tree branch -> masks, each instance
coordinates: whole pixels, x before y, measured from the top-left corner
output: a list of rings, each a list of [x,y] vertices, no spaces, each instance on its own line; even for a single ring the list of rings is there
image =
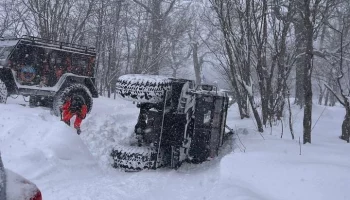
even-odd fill
[[[345,103],[341,100],[331,87],[327,84],[324,84],[327,89],[334,95],[341,105],[342,104],[345,108]]]
[[[174,6],[174,5],[176,1],[177,0],[172,0],[170,4],[170,5],[166,11],[163,15],[165,17],[167,17]]]
[[[153,15],[154,13],[148,6],[138,0],[133,0],[133,2],[134,2],[141,6],[148,12]]]

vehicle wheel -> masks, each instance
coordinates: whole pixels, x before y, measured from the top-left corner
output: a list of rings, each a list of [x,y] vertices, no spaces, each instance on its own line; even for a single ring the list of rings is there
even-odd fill
[[[121,168],[127,170],[134,170],[139,171],[145,169],[152,169],[154,166],[157,154],[156,150],[155,149],[150,147],[128,146],[120,145],[116,145],[112,150],[110,154],[110,155],[112,159],[112,163],[111,163],[113,168]]]
[[[8,93],[7,88],[4,82],[0,79],[0,103],[6,103],[7,97],[8,97]]]
[[[163,101],[164,96],[166,91],[170,91],[171,87],[171,80],[167,77],[155,75],[128,74],[130,75],[124,75],[118,78],[116,85],[116,89],[119,96],[124,99],[137,102],[146,103],[157,103]]]
[[[32,107],[37,107],[38,105],[38,97],[34,96],[30,96],[29,101],[29,107],[34,108]]]
[[[93,103],[93,99],[91,94],[88,88],[85,86],[81,84],[73,84],[69,86],[60,90],[54,97],[53,102],[53,109],[54,113],[56,116],[60,116],[61,113],[60,110],[63,104],[64,104],[67,97],[71,97],[74,95],[81,95],[84,99],[88,109],[88,112],[90,112],[92,108]]]
[[[53,104],[53,97],[49,96],[51,97],[40,97],[39,101],[40,105],[40,106],[45,107],[51,108]]]

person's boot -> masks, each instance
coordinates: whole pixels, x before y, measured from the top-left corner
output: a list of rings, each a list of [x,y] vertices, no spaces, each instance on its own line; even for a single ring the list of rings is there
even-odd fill
[[[81,130],[80,128],[76,128],[78,136],[79,134],[80,136]]]

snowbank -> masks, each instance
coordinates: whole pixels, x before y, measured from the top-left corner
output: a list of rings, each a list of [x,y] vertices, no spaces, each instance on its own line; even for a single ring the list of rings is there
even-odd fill
[[[298,139],[292,141],[287,123],[285,123],[283,140],[280,137],[281,129],[275,127],[273,132],[269,133],[268,129],[265,129],[267,133],[263,134],[264,138],[249,128],[249,134],[240,136],[245,146],[245,152],[241,152],[236,148],[235,152],[223,158],[220,164],[220,180],[223,188],[242,188],[237,193],[227,190],[222,191],[219,199],[228,199],[240,196],[245,199],[277,199],[290,200],[331,199],[344,200],[350,198],[350,194],[346,192],[350,182],[350,160],[347,152],[350,152],[350,145],[339,139],[340,132],[340,128],[344,112],[343,108],[337,107],[332,108],[320,106],[315,106],[313,114],[314,123],[313,121],[314,128],[312,134],[313,144],[301,145],[301,154]],[[299,109],[294,109],[294,117],[296,138],[300,137],[302,142],[302,113]],[[320,119],[316,125],[316,120],[320,117]],[[240,126],[247,126],[245,123]]]
[[[30,174],[32,178],[38,178],[38,176],[44,176],[48,173],[58,173],[65,169],[79,167],[82,165],[87,166],[96,166],[97,164],[94,160],[88,149],[73,129],[60,122],[58,118],[50,114],[49,110],[38,108],[29,109],[19,105],[14,105],[9,104],[5,105],[0,105],[1,114],[0,119],[1,134],[0,143],[0,147],[6,168],[12,169],[16,171],[22,172],[23,175]]]
[[[41,189],[44,200],[82,200],[97,199],[102,200],[127,199],[162,199],[229,200],[233,199],[242,200],[256,200],[260,199],[273,200],[290,200],[330,199],[345,200],[350,199],[350,195],[346,190],[350,182],[350,160],[348,156],[350,145],[339,139],[341,122],[344,112],[341,107],[327,108],[324,112],[324,106],[314,106],[314,122],[323,113],[313,132],[313,144],[302,145],[302,155],[299,155],[299,145],[297,140],[291,140],[287,124],[284,123],[284,137],[280,139],[281,125],[274,127],[271,133],[268,128],[262,136],[256,132],[253,119],[240,120],[235,106],[231,106],[228,117],[228,124],[240,132],[240,139],[246,148],[243,153],[244,148],[237,138],[233,142],[234,149],[230,149],[233,145],[228,145],[221,155],[211,161],[197,165],[185,164],[178,170],[162,169],[155,171],[145,171],[137,173],[127,173],[111,168],[109,161],[109,151],[117,143],[128,141],[132,133],[138,117],[138,110],[132,102],[102,98],[95,99],[93,110],[83,122],[82,127],[82,133],[79,137],[73,128],[67,126],[45,108],[29,108],[20,96],[17,100],[9,99],[9,104],[0,106],[0,149],[6,167],[22,175],[37,185]],[[295,108],[294,121],[296,138],[302,135],[302,112]]]

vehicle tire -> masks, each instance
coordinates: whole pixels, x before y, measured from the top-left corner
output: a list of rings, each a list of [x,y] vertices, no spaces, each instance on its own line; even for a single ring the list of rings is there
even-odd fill
[[[29,107],[34,108],[32,107],[37,107],[38,105],[38,97],[34,96],[30,96],[29,99]]]
[[[51,108],[53,104],[53,97],[41,97],[39,100],[40,106],[45,107]]]
[[[171,80],[167,77],[155,75],[128,74],[130,75],[124,75],[118,78],[116,85],[116,89],[119,97],[128,100],[143,103],[155,103],[162,102],[164,98],[166,91],[170,91],[171,87]]]
[[[60,110],[63,104],[64,104],[67,97],[71,97],[74,95],[81,95],[84,99],[88,109],[88,113],[91,111],[93,103],[93,99],[91,93],[87,87],[81,84],[73,84],[65,88],[63,88],[54,96],[53,103],[53,111],[56,116],[60,116],[61,115],[61,111]]]
[[[0,103],[6,103],[8,95],[8,91],[6,86],[4,82],[0,79]]]
[[[116,145],[112,150],[110,154],[110,155],[112,159],[112,163],[111,163],[113,168],[121,168],[127,170],[134,170],[138,171],[146,169],[151,169],[155,166],[154,165],[156,159],[157,153],[155,149],[150,147],[129,146],[121,145]]]

